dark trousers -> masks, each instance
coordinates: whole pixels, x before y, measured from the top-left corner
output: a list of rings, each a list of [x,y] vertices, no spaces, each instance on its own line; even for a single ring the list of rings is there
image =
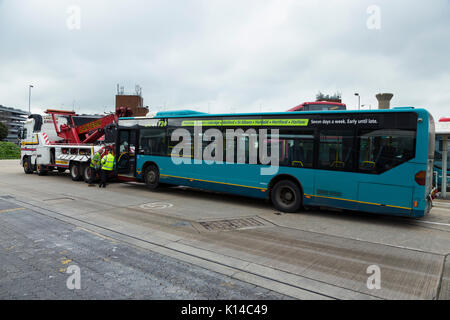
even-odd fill
[[[110,171],[105,170],[101,170],[101,181],[99,186],[102,187],[100,186],[106,187],[106,185],[108,177]]]
[[[88,182],[89,184],[93,184],[95,180],[97,175],[97,171],[95,167],[92,167],[90,168],[91,172],[90,178]]]

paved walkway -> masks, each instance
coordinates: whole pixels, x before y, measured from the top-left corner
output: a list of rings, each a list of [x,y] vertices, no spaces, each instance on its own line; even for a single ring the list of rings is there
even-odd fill
[[[19,207],[0,199],[0,299],[285,299],[289,297],[189,264],[182,261],[101,236],[62,221]],[[68,289],[66,282],[71,275],[65,272],[74,266],[79,267],[81,289]]]

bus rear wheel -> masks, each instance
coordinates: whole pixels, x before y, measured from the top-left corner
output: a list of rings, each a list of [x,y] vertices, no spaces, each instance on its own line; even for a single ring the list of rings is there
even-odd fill
[[[271,192],[271,199],[274,206],[277,210],[284,212],[292,213],[298,211],[302,205],[302,193],[300,189],[297,184],[289,180],[281,180],[275,184]]]
[[[152,190],[156,189],[159,185],[159,171],[157,167],[153,165],[149,165],[145,170],[144,175],[144,179],[146,184],[148,188]]]
[[[71,177],[73,181],[79,181],[81,178],[80,167],[78,163],[72,163],[70,166],[70,171]]]

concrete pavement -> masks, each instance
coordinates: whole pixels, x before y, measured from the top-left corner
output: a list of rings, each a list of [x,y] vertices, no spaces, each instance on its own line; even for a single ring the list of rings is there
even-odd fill
[[[14,207],[12,203],[0,199],[0,299],[186,299],[285,299],[290,298],[272,291],[252,285],[183,261],[121,242],[41,213],[21,207]],[[79,268],[80,282],[79,288],[68,288],[67,281],[73,274],[68,272],[74,267]]]
[[[321,210],[307,211],[295,214],[279,214],[269,204],[259,200],[182,188],[164,188],[156,192],[149,192],[143,184],[110,184],[107,189],[90,188],[83,182],[72,182],[68,176],[52,173],[48,176],[25,175],[17,161],[0,161],[0,197],[19,207],[30,209],[125,243],[128,243],[185,261],[261,287],[268,288],[290,297],[302,299],[427,299],[448,298],[448,286],[444,270],[448,270],[446,259],[450,250],[450,209],[447,202],[436,203],[429,217],[418,220],[396,218],[358,213],[336,212]],[[381,289],[369,289],[366,284],[370,274],[366,269],[374,264],[381,269]]]

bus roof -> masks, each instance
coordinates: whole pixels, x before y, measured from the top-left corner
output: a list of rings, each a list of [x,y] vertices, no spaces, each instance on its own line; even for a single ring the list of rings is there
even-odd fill
[[[421,113],[425,112],[428,113],[428,111],[424,109],[416,109],[412,107],[401,107],[397,108],[387,109],[365,110],[354,110],[312,111],[307,111],[299,113],[300,112],[282,112],[250,113],[231,113],[213,114],[187,110],[179,110],[158,112],[154,117],[145,117],[148,118],[165,118],[208,117],[242,116],[283,115],[297,115],[295,116],[318,114],[347,114],[372,113],[395,112],[414,112]],[[142,117],[124,117],[120,120],[131,119],[145,119]]]

